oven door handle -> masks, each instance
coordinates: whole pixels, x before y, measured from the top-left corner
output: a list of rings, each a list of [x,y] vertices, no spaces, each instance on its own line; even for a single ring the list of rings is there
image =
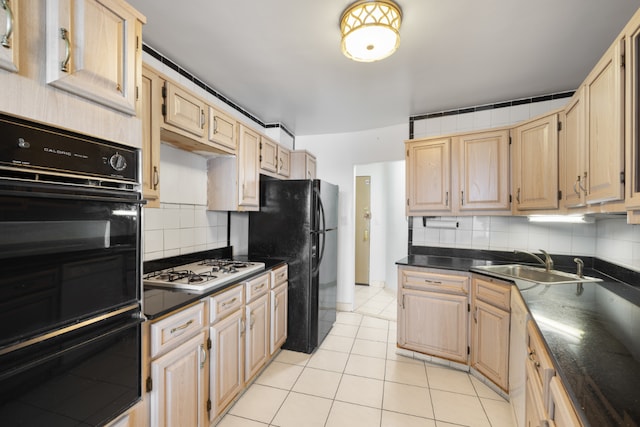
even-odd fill
[[[73,200],[80,200],[104,202],[109,202],[124,203],[140,205],[144,205],[148,202],[143,199],[133,198],[139,193],[131,193],[130,197],[103,196],[84,194],[73,194],[50,192],[27,192],[11,190],[0,190],[0,196],[19,197],[52,199]]]
[[[20,365],[21,366],[0,373],[0,381],[4,381],[4,380],[20,373],[31,369],[50,360],[53,360],[65,354],[89,345],[119,333],[132,327],[142,323],[144,320],[139,318],[135,318],[122,325],[113,328],[106,332],[91,338],[80,343],[74,344],[40,358],[28,362]]]

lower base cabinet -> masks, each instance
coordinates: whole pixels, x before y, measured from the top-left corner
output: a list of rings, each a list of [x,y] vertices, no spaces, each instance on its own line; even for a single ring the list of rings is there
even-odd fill
[[[270,291],[270,323],[270,354],[273,355],[284,343],[287,337],[287,317],[288,295],[288,282],[283,283]]]
[[[209,418],[213,419],[219,415],[222,411],[235,397],[241,391],[244,384],[243,366],[244,358],[244,323],[242,317],[242,311],[238,309],[226,318],[210,327],[211,346],[210,377],[211,397],[212,407]]]
[[[269,342],[269,295],[266,293],[246,306],[246,352],[245,375],[246,381],[250,381],[265,364],[270,355]]]
[[[172,427],[193,426],[203,427],[209,424],[205,411],[207,398],[206,353],[206,334],[202,332],[151,363],[151,377],[153,381],[153,386],[150,397],[152,410],[150,424],[152,426]]]

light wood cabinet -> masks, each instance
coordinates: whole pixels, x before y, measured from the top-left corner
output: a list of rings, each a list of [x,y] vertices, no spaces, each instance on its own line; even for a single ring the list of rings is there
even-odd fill
[[[497,130],[458,136],[453,139],[453,145],[457,151],[454,159],[458,161],[453,170],[458,169],[458,210],[462,212],[466,211],[489,210],[510,210],[509,193],[509,130]]]
[[[245,328],[246,342],[245,371],[245,380],[250,381],[255,375],[265,364],[270,355],[269,338],[270,333],[269,329],[270,325],[269,318],[269,295],[265,294],[246,305],[246,324]]]
[[[625,85],[625,116],[626,150],[625,154],[626,162],[626,205],[630,212],[629,219],[633,220],[634,216],[631,209],[640,210],[640,14],[636,13],[625,29],[628,46],[625,55],[626,78]],[[629,221],[629,223],[640,223],[640,213],[635,214],[636,221]]]
[[[436,211],[446,213],[452,210],[450,198],[451,194],[451,174],[450,170],[451,148],[451,138],[446,138],[423,141],[412,141],[406,143],[406,166],[407,216]]]
[[[588,168],[588,149],[585,137],[586,123],[584,89],[582,85],[576,92],[564,110],[560,138],[560,186],[562,193],[562,208],[574,208],[586,206]]]
[[[135,115],[136,108],[136,74],[141,70],[136,70],[137,56],[141,55],[142,41],[139,36],[143,18],[139,13],[125,2],[117,0],[100,0],[79,2],[68,0],[51,0],[46,2],[46,81],[50,85],[130,115]]]
[[[582,427],[582,424],[579,420],[576,414],[567,392],[561,382],[557,375],[551,378],[549,390],[550,391],[549,414],[550,425],[557,427]]]
[[[165,123],[200,138],[204,136],[205,132],[206,116],[205,117],[206,106],[204,102],[191,93],[169,81],[166,81],[164,89],[165,103],[163,107],[163,112]]]
[[[624,192],[624,67],[622,63],[622,56],[624,52],[624,39],[615,41],[591,72],[585,81],[585,102],[587,121],[586,135],[589,153],[587,186],[588,192],[586,199],[587,203],[598,203],[624,199]]]
[[[237,150],[237,121],[228,115],[208,105],[208,141],[214,144],[221,146],[221,148],[231,150],[234,154]]]
[[[270,310],[270,354],[272,355],[283,345],[287,338],[288,326],[287,315],[288,317],[288,266],[285,265],[271,271]]]
[[[278,158],[277,174],[282,177],[286,178],[290,177],[291,169],[291,151],[284,147],[278,145],[278,151],[277,160]]]
[[[526,379],[525,402],[525,427],[548,427],[548,421],[546,411],[546,407],[543,400],[540,386],[536,382],[534,373],[530,363],[527,363],[526,368]]]
[[[156,123],[155,117],[159,117],[162,103],[162,89],[163,83],[159,76],[149,67],[143,66],[141,90],[141,97],[139,101],[139,106],[138,115],[142,122],[142,184],[143,195],[147,202],[146,207],[160,207],[160,128]]]
[[[210,327],[211,350],[210,373],[210,398],[213,405],[210,414],[211,421],[216,417],[229,405],[242,389],[244,385],[244,328],[243,311],[239,307]]]
[[[554,113],[532,120],[514,128],[512,132],[512,177],[513,213],[519,213],[523,211],[557,209],[559,205],[558,154],[558,113]]]
[[[316,158],[310,153],[305,150],[295,150],[290,152],[290,172],[289,179],[316,179]]]
[[[17,72],[19,67],[20,35],[20,7],[19,0],[0,0],[0,28],[2,28],[0,35],[0,68],[13,72]]]
[[[398,289],[398,346],[404,348],[462,363],[467,363],[469,349],[468,344],[469,280],[468,275],[457,275],[410,267],[400,267],[398,281],[400,285]]]
[[[486,278],[474,275],[472,279],[472,308],[473,318],[471,330],[471,366],[504,390],[508,392],[509,384],[509,369],[510,291],[511,284],[490,278]]]
[[[277,173],[278,167],[278,144],[268,138],[262,137],[260,143],[260,171],[269,173],[270,172],[274,174]]]
[[[259,134],[240,124],[239,154],[238,152],[238,205],[247,209],[245,210],[258,210],[259,202],[259,174],[258,170],[259,154]]]

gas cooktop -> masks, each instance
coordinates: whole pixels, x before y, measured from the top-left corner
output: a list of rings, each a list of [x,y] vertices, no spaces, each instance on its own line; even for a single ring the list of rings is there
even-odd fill
[[[260,262],[249,262],[237,261],[226,259],[206,259],[200,261],[167,269],[157,271],[145,274],[143,280],[145,285],[176,288],[194,291],[206,291],[216,287],[234,282],[254,272],[265,269],[265,264]]]

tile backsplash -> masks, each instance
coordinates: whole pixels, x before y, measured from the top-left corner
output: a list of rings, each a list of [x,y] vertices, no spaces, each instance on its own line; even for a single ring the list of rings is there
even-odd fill
[[[218,248],[227,246],[227,212],[206,211],[206,205],[162,203],[160,208],[144,208],[144,261]]]
[[[600,219],[591,224],[564,224],[530,223],[526,217],[476,216],[474,217],[446,217],[430,219],[430,221],[456,221],[459,228],[451,229],[424,227],[422,217],[414,217],[412,242],[413,246],[424,246],[511,251],[515,249],[533,251],[543,249],[555,254],[593,256],[640,272],[640,225],[626,225],[626,217]]]

